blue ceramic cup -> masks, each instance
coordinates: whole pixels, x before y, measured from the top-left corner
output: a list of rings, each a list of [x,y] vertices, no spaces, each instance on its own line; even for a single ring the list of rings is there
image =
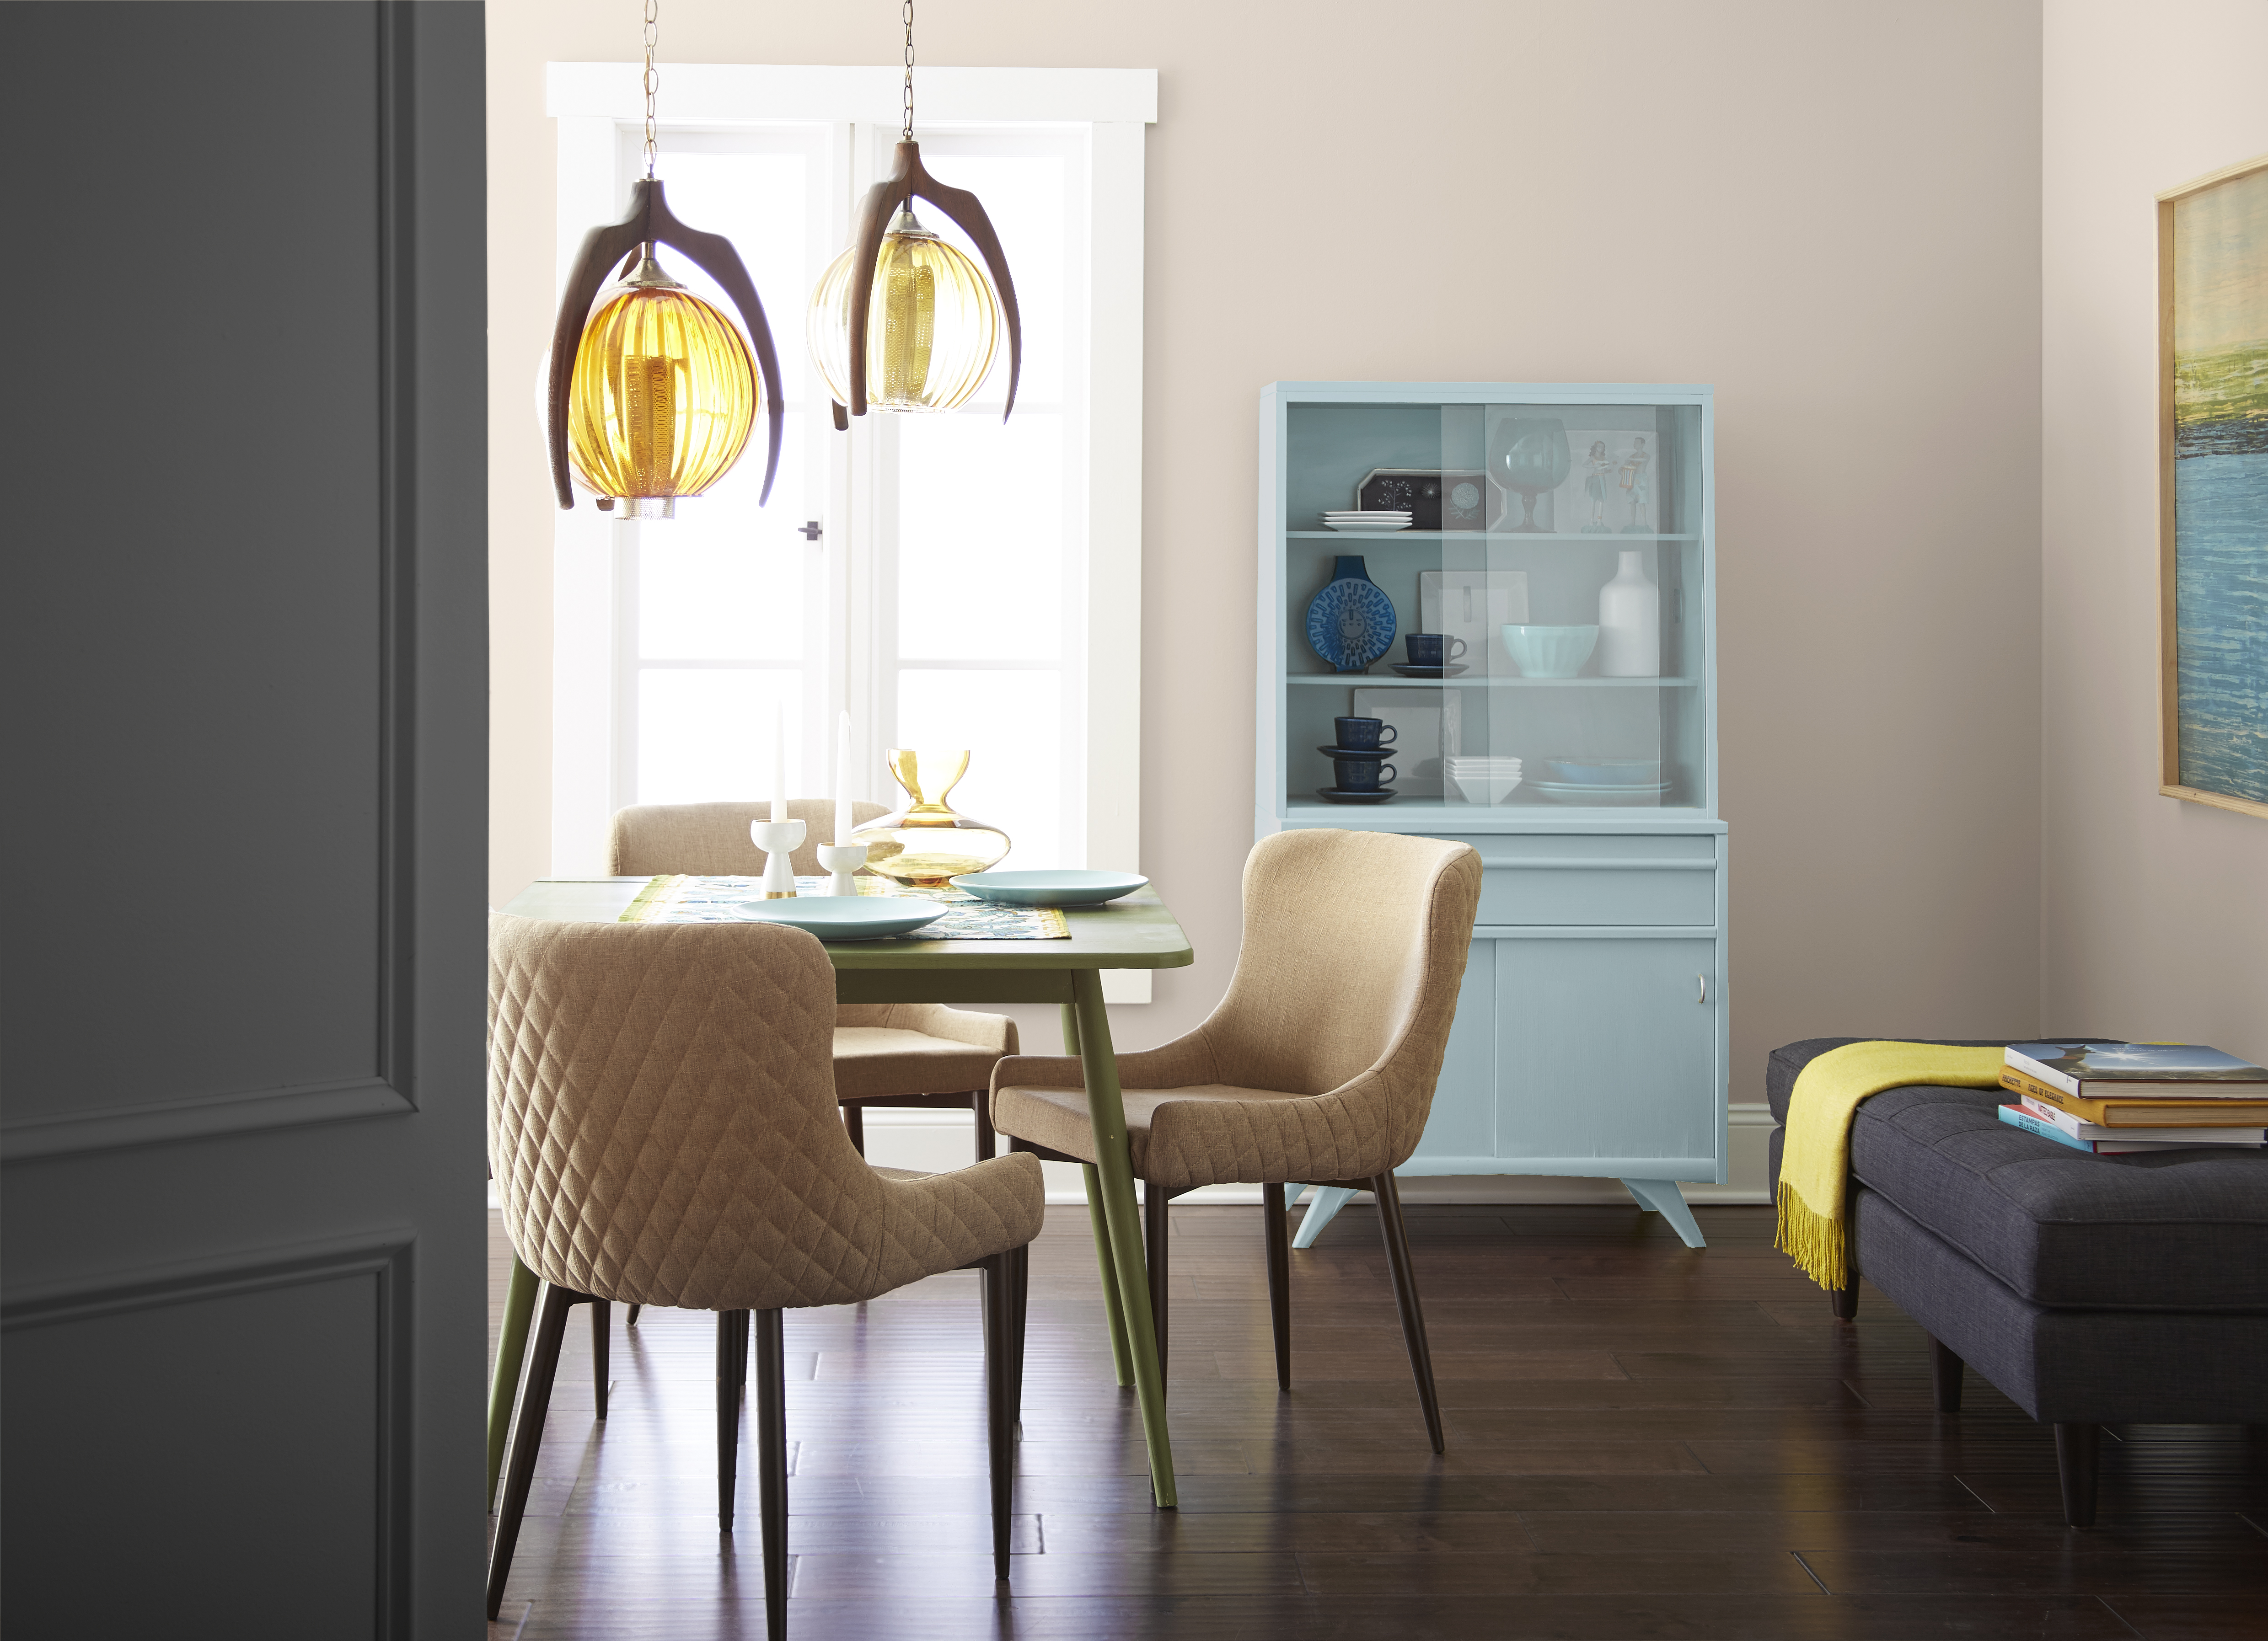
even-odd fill
[[[1453,661],[1465,651],[1468,646],[1463,639],[1440,634],[1413,633],[1404,636],[1409,665],[1421,666],[1440,666]]]
[[[1375,791],[1392,781],[1397,772],[1394,765],[1372,759],[1352,759],[1342,757],[1334,761],[1336,783],[1339,791]]]
[[[1336,744],[1343,748],[1368,749],[1389,747],[1398,736],[1398,729],[1388,725],[1378,717],[1335,717]]]

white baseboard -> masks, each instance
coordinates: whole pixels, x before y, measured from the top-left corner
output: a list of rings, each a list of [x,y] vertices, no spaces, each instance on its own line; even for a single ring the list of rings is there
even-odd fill
[[[941,1172],[968,1166],[975,1159],[972,1117],[959,1112],[871,1107],[864,1115],[867,1156],[876,1165],[926,1172]],[[1631,1200],[1616,1179],[1506,1174],[1502,1175],[1407,1177],[1400,1182],[1403,1199],[1410,1203],[1628,1205]],[[1729,1176],[1725,1183],[1685,1183],[1682,1188],[1687,1202],[1697,1204],[1766,1203],[1771,1199],[1766,1178],[1767,1135],[1775,1125],[1765,1104],[1742,1102],[1728,1107]],[[1079,1169],[1071,1164],[1042,1163],[1049,1203],[1081,1204],[1086,1199]],[[1258,1203],[1260,1188],[1257,1185],[1223,1185],[1199,1188],[1175,1201],[1191,1203]]]

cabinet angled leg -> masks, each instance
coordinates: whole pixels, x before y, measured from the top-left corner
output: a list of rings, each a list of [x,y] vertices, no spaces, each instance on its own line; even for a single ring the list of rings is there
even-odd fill
[[[1624,1179],[1621,1182],[1643,1209],[1660,1212],[1689,1247],[1705,1247],[1705,1240],[1676,1181]]]

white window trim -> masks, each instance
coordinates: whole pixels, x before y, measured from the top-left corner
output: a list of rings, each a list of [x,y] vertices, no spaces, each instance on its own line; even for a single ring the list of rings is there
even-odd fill
[[[1088,137],[1090,368],[1087,373],[1087,532],[1086,667],[1086,861],[1090,866],[1139,871],[1143,299],[1145,128],[1157,120],[1155,70],[922,68],[916,85],[921,129],[1036,124],[1085,126]],[[615,681],[593,674],[581,658],[613,651],[614,557],[608,519],[583,498],[559,516],[555,539],[553,873],[569,876],[601,870],[601,833],[615,785],[610,733],[594,745],[591,725],[610,722]],[[668,64],[664,70],[663,126],[896,123],[902,116],[902,67]],[[587,230],[622,215],[611,182],[620,130],[644,122],[643,66],[630,63],[555,63],[547,65],[547,111],[557,122],[556,279],[562,289]],[[849,637],[852,567],[871,562],[862,552],[829,550],[830,622],[837,644]],[[802,346],[803,291],[775,295],[769,318],[782,348]],[[1112,971],[1104,976],[1110,1002],[1149,1002],[1147,971]],[[850,691],[867,687],[854,651],[848,651]]]

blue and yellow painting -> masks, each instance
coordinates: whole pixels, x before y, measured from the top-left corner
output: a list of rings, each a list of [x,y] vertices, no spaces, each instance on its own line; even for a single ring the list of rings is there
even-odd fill
[[[2198,791],[2268,803],[2268,167],[2200,189],[2174,202],[2172,228],[2176,533],[2175,576],[2179,784]]]

